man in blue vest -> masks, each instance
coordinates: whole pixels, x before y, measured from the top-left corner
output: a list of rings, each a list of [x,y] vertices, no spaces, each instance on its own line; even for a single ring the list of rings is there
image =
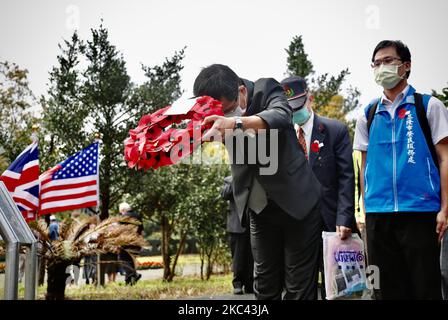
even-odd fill
[[[353,149],[362,151],[361,186],[365,206],[367,239],[370,264],[378,266],[379,270],[380,288],[375,292],[377,299],[441,299],[440,255],[440,242],[447,228],[448,208],[448,111],[440,100],[428,95],[420,95],[407,81],[411,71],[411,55],[408,47],[400,41],[386,41],[379,42],[373,53],[372,64],[376,83],[384,88],[382,97],[374,100],[366,107],[357,122]]]

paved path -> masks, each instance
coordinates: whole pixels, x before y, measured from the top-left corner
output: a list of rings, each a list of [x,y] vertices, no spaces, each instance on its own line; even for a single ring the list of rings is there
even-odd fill
[[[252,294],[234,295],[231,293],[228,294],[215,296],[186,297],[185,299],[188,300],[255,300],[255,296]],[[178,276],[200,276],[200,264],[190,264],[177,269]],[[163,279],[163,269],[149,269],[147,270],[138,270],[139,273],[142,274],[142,280],[148,280]],[[118,273],[117,276],[117,281],[123,282],[125,281],[124,277]],[[79,283],[82,287],[85,283],[84,279],[80,278]],[[364,297],[360,300],[371,300],[371,297]],[[321,300],[320,291],[319,289],[319,295],[318,300]]]

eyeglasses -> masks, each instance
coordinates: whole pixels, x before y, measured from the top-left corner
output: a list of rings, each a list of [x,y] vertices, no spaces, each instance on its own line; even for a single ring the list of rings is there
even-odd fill
[[[378,59],[374,61],[373,62],[371,65],[372,68],[375,68],[381,66],[382,64],[387,65],[391,65],[395,60],[399,61],[403,61],[399,58],[393,57],[386,57],[382,59]]]

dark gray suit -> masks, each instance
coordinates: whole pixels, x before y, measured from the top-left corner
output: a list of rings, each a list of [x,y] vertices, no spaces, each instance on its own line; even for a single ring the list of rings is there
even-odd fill
[[[319,181],[322,187],[321,213],[325,224],[325,231],[335,232],[337,225],[354,229],[354,173],[352,153],[352,146],[348,130],[346,125],[339,121],[320,116],[315,113],[311,138],[311,142],[316,141],[323,142],[324,146],[317,152],[310,151],[309,162],[315,175]]]
[[[234,288],[242,288],[247,293],[253,293],[253,278],[254,262],[251,250],[249,229],[242,226],[237,213],[233,196],[232,181],[231,175],[224,178],[224,184],[221,191],[221,197],[224,199],[229,201],[229,210],[227,218],[227,231],[229,235],[229,242],[231,251],[233,278],[232,283]]]
[[[355,230],[354,209],[354,173],[352,153],[352,146],[347,127],[346,125],[339,121],[314,114],[313,127],[311,137],[311,143],[317,140],[324,145],[316,152],[310,149],[309,159],[309,163],[313,170],[322,187],[321,212],[323,220],[322,231],[336,232],[336,226],[344,226]],[[323,276],[323,264],[322,245],[321,248],[321,256],[319,264],[320,270]],[[325,299],[324,281],[324,277],[322,277],[321,297]]]
[[[292,122],[292,111],[288,104],[282,88],[276,80],[269,78],[254,82],[243,80],[248,92],[248,105],[245,116],[255,115],[259,116],[267,123],[270,129],[279,129],[278,157],[279,161],[278,171],[273,175],[259,175],[259,164],[232,164],[233,188],[236,207],[241,221],[245,211],[254,176],[258,179],[272,201],[290,216],[298,220],[304,219],[312,210],[320,200],[320,186],[307,163],[304,153],[298,145],[295,131]]]
[[[254,82],[243,80],[248,92],[247,116],[256,115],[262,118],[270,129],[278,129],[278,171],[271,175],[259,175],[260,164],[232,164],[233,190],[237,211],[241,222],[246,213],[250,215],[250,226],[252,250],[255,262],[255,275],[254,288],[257,299],[280,299],[284,287],[286,291],[285,299],[315,299],[317,295],[317,271],[316,266],[318,262],[321,221],[319,212],[320,186],[307,162],[304,154],[298,144],[292,121],[292,111],[288,104],[282,88],[276,80],[269,78]],[[248,201],[255,176],[267,194],[268,205],[258,214],[248,208]]]

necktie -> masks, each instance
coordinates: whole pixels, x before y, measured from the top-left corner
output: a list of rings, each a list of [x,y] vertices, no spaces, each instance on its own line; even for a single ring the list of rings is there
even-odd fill
[[[252,188],[249,196],[248,203],[249,208],[253,210],[256,214],[258,214],[267,206],[268,202],[268,201],[266,193],[264,189],[261,185],[256,177],[254,177],[253,180]]]
[[[308,161],[308,157],[307,146],[305,138],[303,129],[300,127],[298,131],[298,139],[299,143],[303,150],[306,158]]]

